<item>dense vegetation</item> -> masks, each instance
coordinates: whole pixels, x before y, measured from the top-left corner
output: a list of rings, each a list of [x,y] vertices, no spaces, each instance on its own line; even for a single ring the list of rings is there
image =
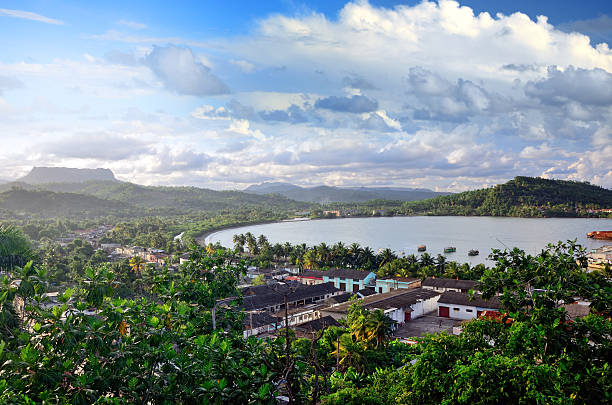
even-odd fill
[[[536,217],[564,217],[585,216],[589,215],[588,209],[612,208],[612,190],[607,189],[582,182],[567,181],[525,177],[517,177],[509,182],[491,188],[465,192],[449,196],[445,196],[423,201],[407,202],[402,205],[400,212],[404,214],[467,215],[513,216]]]
[[[230,251],[192,249],[189,264],[180,267],[177,272],[147,270],[134,265],[131,271],[138,294],[124,299],[118,293],[124,277],[110,266],[84,266],[77,286],[59,292],[57,304],[47,305],[49,282],[47,271],[30,263],[9,270],[0,283],[0,402],[16,404],[43,403],[274,403],[276,394],[286,395],[295,403],[353,404],[550,403],[602,404],[612,401],[611,344],[612,287],[609,273],[585,273],[583,251],[573,244],[558,244],[533,257],[519,250],[493,252],[497,265],[485,272],[480,280],[485,298],[499,293],[505,314],[499,319],[477,319],[465,325],[462,335],[428,335],[412,346],[392,341],[390,320],[381,311],[367,311],[355,300],[343,325],[312,334],[312,339],[296,339],[290,330],[271,340],[244,339],[237,282],[247,265]],[[562,304],[578,296],[591,302],[592,313],[583,319],[569,320]],[[221,306],[218,299],[236,297]]]

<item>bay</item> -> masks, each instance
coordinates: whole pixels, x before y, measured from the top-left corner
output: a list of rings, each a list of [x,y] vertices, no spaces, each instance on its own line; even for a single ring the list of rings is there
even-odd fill
[[[442,254],[445,247],[452,246],[457,248],[456,253],[444,254],[449,261],[492,264],[487,258],[493,248],[498,249],[518,247],[531,254],[537,254],[550,243],[575,239],[589,250],[612,242],[589,239],[585,233],[596,230],[612,230],[612,219],[570,218],[535,218],[432,216],[415,216],[411,217],[385,217],[351,218],[283,222],[248,226],[223,230],[211,234],[204,239],[206,243],[220,242],[223,246],[233,247],[232,239],[234,234],[250,232],[256,236],[264,234],[272,244],[288,242],[295,244],[306,243],[309,247],[324,242],[330,245],[340,241],[347,245],[354,242],[371,247],[374,251],[389,248],[399,254],[407,255],[413,253],[418,255],[417,245],[425,244],[430,255]],[[466,254],[471,248],[481,251],[479,256],[471,257]]]

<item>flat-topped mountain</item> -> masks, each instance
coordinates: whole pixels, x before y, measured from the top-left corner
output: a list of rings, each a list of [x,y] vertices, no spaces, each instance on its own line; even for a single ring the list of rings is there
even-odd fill
[[[29,184],[67,183],[78,183],[90,181],[117,181],[113,173],[110,169],[96,168],[98,169],[83,169],[60,167],[34,167],[27,175],[17,180],[17,181]]]
[[[377,199],[407,201],[417,201],[448,194],[420,188],[382,187],[342,187],[326,186],[304,187],[282,182],[265,182],[263,183],[250,186],[243,191],[248,193],[259,194],[279,194],[288,198],[298,201],[322,203],[339,202],[363,202]]]

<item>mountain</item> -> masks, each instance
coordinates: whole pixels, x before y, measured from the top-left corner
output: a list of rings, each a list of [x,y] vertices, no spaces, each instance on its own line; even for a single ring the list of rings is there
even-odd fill
[[[451,193],[444,193],[436,192],[426,189],[399,188],[387,187],[349,187],[345,188],[330,186],[302,187],[287,183],[277,182],[263,183],[250,186],[243,191],[248,193],[261,194],[279,194],[293,200],[299,201],[320,203],[341,202],[363,202],[378,199],[388,200],[411,201],[422,200],[442,195],[447,195]]]
[[[612,190],[582,182],[557,180],[520,176],[505,183],[489,188],[465,192],[448,196],[444,196],[422,201],[407,202],[403,204],[402,213],[407,214],[459,215],[523,216],[528,217],[551,216],[580,216],[588,214],[587,210],[591,209],[612,208]]]
[[[110,169],[105,169],[101,168],[95,169],[83,169],[60,167],[34,167],[27,175],[17,180],[18,182],[22,182],[30,184],[63,183],[74,183],[90,181],[117,181],[113,173]]]
[[[212,215],[230,213],[234,214],[243,213],[247,217],[254,212],[292,212],[311,208],[311,204],[293,201],[279,195],[258,195],[235,191],[218,191],[193,187],[164,187],[144,186],[126,182],[110,181],[88,181],[75,183],[53,183],[34,185],[20,182],[16,182],[0,185],[0,209],[5,211],[8,218],[11,214],[25,214],[42,217],[54,217],[58,216],[76,218],[82,217],[115,216],[119,217],[153,215],[169,216],[191,214],[208,214]]]

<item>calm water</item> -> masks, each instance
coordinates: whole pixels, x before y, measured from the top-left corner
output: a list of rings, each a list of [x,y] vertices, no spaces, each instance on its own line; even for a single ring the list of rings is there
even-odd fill
[[[492,263],[486,259],[492,248],[500,249],[518,247],[532,254],[538,254],[548,243],[562,240],[577,239],[579,243],[589,249],[612,243],[612,241],[595,241],[586,237],[586,233],[595,230],[612,230],[612,219],[540,218],[459,217],[418,217],[354,218],[275,223],[242,227],[220,231],[206,237],[206,243],[219,241],[224,246],[233,247],[232,238],[234,234],[250,232],[256,236],[264,233],[271,243],[291,242],[292,244],[305,243],[310,246],[324,242],[330,245],[340,241],[347,245],[356,242],[362,246],[368,246],[377,251],[382,248],[388,248],[403,254],[417,253],[417,246],[424,243],[427,247],[427,252],[434,256],[442,252],[445,246],[455,246],[458,252],[446,254],[448,260],[454,260],[458,262],[483,263]],[[480,250],[480,256],[470,257],[466,254],[470,248]]]

